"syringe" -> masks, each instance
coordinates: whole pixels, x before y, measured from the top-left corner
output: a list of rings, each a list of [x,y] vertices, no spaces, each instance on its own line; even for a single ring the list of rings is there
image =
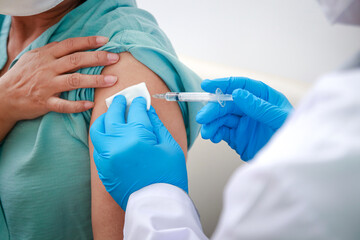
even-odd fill
[[[211,93],[203,92],[168,92],[166,93],[153,95],[154,98],[163,99],[167,101],[171,101],[190,102],[219,102],[220,106],[225,106],[225,101],[233,101],[232,95],[230,94],[223,94],[221,90],[218,87],[215,94]]]

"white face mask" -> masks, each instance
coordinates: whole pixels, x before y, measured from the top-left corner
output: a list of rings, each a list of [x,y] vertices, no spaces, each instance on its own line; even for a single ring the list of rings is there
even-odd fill
[[[0,14],[6,15],[17,16],[28,16],[35,15],[41,13],[42,13],[53,8],[65,0],[0,0]]]
[[[337,23],[347,24],[352,25],[360,25],[360,0],[317,0],[323,9],[323,11],[330,22],[334,24]]]

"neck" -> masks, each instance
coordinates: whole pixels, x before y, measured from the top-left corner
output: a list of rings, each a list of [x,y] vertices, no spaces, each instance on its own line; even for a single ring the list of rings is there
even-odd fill
[[[54,8],[46,12],[31,16],[21,17],[16,16],[12,17],[12,21],[9,36],[9,44],[8,49],[10,46],[10,44],[14,46],[21,51],[23,49],[38,37],[45,31],[52,26],[62,19],[65,15],[73,9],[77,7],[82,1],[80,0],[66,0]]]

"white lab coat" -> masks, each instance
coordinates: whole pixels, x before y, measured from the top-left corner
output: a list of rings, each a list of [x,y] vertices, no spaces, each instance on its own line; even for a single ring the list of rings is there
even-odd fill
[[[217,240],[254,239],[294,240],[299,239],[329,240],[336,239],[360,239],[360,67],[351,70],[341,71],[326,76],[318,82],[300,106],[273,138],[271,142],[264,148],[248,166],[239,168],[232,177],[227,186],[224,195],[224,205],[220,220],[212,238]],[[129,200],[126,213],[124,233],[126,239],[147,240],[145,239],[174,240],[207,239],[203,232],[196,209],[187,194],[178,188],[165,184],[154,184],[132,194]]]

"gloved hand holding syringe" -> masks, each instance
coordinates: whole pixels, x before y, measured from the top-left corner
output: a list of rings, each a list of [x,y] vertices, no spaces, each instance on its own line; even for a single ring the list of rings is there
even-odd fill
[[[176,93],[170,92],[153,96],[164,99],[168,101],[179,101],[196,102],[209,101],[198,113],[195,120],[202,125],[201,130],[201,134],[204,139],[210,139],[212,142],[217,143],[224,139],[245,161],[253,158],[256,153],[264,146],[271,137],[282,125],[293,108],[290,103],[284,95],[268,86],[262,82],[243,77],[232,77],[210,80],[206,80],[202,81],[201,86],[205,92],[184,92]]]
[[[157,94],[153,95],[154,98],[163,99],[169,101],[191,102],[218,102],[222,107],[224,106],[226,101],[233,101],[233,98],[231,94],[223,94],[219,87],[218,87],[215,93],[201,92],[169,92],[162,94]]]

